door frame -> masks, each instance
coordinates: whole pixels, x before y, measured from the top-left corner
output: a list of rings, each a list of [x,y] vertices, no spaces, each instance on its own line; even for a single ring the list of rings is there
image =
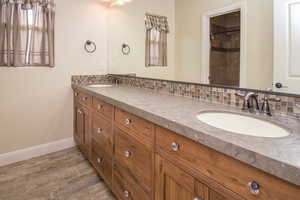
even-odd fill
[[[211,45],[210,38],[210,18],[238,11],[242,12],[241,13],[241,30],[240,34],[241,38],[240,49],[240,87],[247,88],[247,56],[246,52],[247,42],[247,5],[246,0],[238,3],[232,4],[228,6],[207,11],[203,14],[202,19],[202,53],[201,58],[202,62],[201,75],[200,74],[201,79],[201,83],[209,84],[209,80],[210,56],[210,49]]]

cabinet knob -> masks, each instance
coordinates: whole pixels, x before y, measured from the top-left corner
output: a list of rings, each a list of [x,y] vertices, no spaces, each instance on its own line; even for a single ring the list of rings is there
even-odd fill
[[[196,197],[192,200],[203,200],[205,199],[198,197]]]
[[[174,151],[178,151],[180,147],[180,145],[174,142],[173,142],[171,146],[172,150]]]
[[[123,191],[124,197],[128,198],[129,196],[129,191],[125,190],[124,193]]]
[[[82,111],[79,109],[77,110],[78,114],[82,114]]]
[[[87,97],[83,97],[82,100],[85,101],[89,98]]]
[[[127,151],[125,151],[124,154],[124,156],[128,158],[129,157],[131,156],[131,152]]]
[[[132,123],[132,120],[130,119],[126,119],[125,122],[126,125],[128,125]]]
[[[79,95],[78,92],[75,92],[74,95],[77,96]]]
[[[97,131],[97,133],[102,133],[103,129],[102,128],[98,128]]]
[[[97,158],[97,163],[100,164],[103,162],[103,158]]]
[[[99,104],[98,103],[97,108],[98,110],[103,109],[103,105]]]
[[[260,186],[257,182],[253,181],[248,183],[249,190],[252,194],[257,195],[260,193]]]

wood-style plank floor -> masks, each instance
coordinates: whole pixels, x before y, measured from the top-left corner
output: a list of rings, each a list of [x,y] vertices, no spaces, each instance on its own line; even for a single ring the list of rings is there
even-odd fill
[[[109,190],[99,178],[96,172],[82,155],[77,148],[73,148],[53,153],[43,156],[1,167],[0,168],[0,200],[115,200],[115,199]]]

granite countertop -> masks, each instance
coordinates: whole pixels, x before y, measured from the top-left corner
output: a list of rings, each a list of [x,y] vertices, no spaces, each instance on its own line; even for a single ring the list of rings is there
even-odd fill
[[[106,102],[114,105],[122,109],[175,132],[234,158],[294,184],[300,186],[300,124],[299,120],[287,117],[279,116],[267,117],[259,116],[255,116],[282,126],[291,131],[291,135],[283,138],[266,138],[249,136],[236,134],[213,127],[198,120],[196,117],[198,113],[212,110],[230,112],[254,116],[254,114],[247,114],[238,109],[227,106],[198,101],[183,97],[179,97],[155,92],[145,89],[133,88],[119,85],[105,88],[93,88],[86,86],[72,85],[72,87],[100,98]]]

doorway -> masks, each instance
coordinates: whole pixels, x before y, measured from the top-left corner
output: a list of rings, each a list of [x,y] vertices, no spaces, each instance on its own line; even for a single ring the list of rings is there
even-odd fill
[[[247,87],[247,52],[246,54],[247,46],[247,6],[246,1],[233,4],[224,7],[210,10],[203,14],[202,19],[202,37],[201,44],[202,42],[201,63],[201,70],[200,79],[202,83],[210,84],[219,84],[227,86],[240,87],[244,88]],[[217,21],[217,17],[222,16],[226,18],[227,15],[235,18],[238,22],[239,27],[240,28],[224,24],[223,31],[219,32],[224,32],[229,26],[229,32],[223,34],[227,37],[231,36],[229,35],[239,34],[239,41],[237,38],[236,44],[231,47],[224,46],[216,44],[217,40],[212,42],[211,40],[216,38],[221,37],[222,34],[213,34],[212,36],[211,31],[216,31],[212,33],[217,33],[218,30],[211,30],[211,27],[215,20]],[[218,65],[220,70],[216,70],[218,68],[211,68],[210,63],[213,62],[217,62],[218,58],[211,57],[211,47],[217,47],[213,49],[216,54],[221,54],[226,52],[231,56],[235,57],[235,65],[239,66],[239,70],[235,70],[234,81],[225,81],[221,79],[214,77],[221,74],[225,76],[230,73],[225,70],[226,64],[224,62],[223,68]],[[234,33],[229,33],[232,29]],[[213,43],[214,46],[210,43]],[[215,70],[217,73],[214,73]]]
[[[229,13],[213,17],[210,18],[210,44],[209,79],[209,83],[216,85],[222,85],[236,87],[240,87],[240,61],[241,21],[241,15],[239,10],[235,12]]]

